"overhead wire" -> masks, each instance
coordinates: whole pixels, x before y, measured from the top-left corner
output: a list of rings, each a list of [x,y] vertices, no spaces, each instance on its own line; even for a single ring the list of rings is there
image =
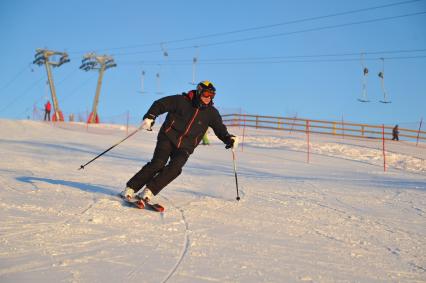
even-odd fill
[[[207,64],[236,63],[234,64],[243,63],[267,63],[267,61],[274,62],[321,62],[354,61],[359,61],[359,58],[343,58],[350,56],[359,56],[361,52],[350,52],[348,53],[320,54],[300,55],[275,56],[269,57],[253,57],[231,58],[226,58],[206,59],[198,60],[198,64]],[[364,55],[383,55],[379,58],[384,58],[393,60],[400,59],[405,59],[424,58],[426,55],[390,57],[383,57],[384,54],[401,54],[426,52],[426,49],[413,49],[409,50],[397,50],[362,52]],[[119,64],[123,65],[133,65],[137,64],[146,65],[157,65],[161,64],[166,65],[189,65],[193,63],[186,59],[174,59],[176,60],[171,60],[166,64],[162,63],[162,61],[150,60],[141,60],[136,62],[130,61],[128,62],[124,61]],[[325,58],[328,57],[344,57],[337,59],[327,59],[317,60],[314,58]],[[289,59],[300,59],[303,58],[310,58],[313,60],[301,60],[297,61]],[[378,58],[369,58],[365,60],[376,60]]]
[[[25,96],[41,82],[44,78],[42,76],[40,79],[36,81],[32,84],[26,89],[16,97],[8,104],[4,107],[5,108],[0,109],[0,113],[4,111]],[[62,84],[76,73],[76,70],[72,70],[63,77],[56,85],[56,87]],[[37,104],[40,100],[40,97],[36,102]],[[20,76],[15,76],[15,78],[16,78]],[[22,73],[21,71],[19,74]],[[27,111],[26,109],[25,113]]]
[[[340,16],[347,15],[364,12],[396,6],[414,3],[415,2],[420,2],[425,0],[411,0],[407,1],[403,1],[381,5],[370,7],[346,11],[319,16],[310,17],[288,21],[272,24],[248,28],[222,32],[208,34],[173,40],[141,44],[130,45],[118,47],[113,47],[109,48],[99,49],[96,51],[107,51],[127,49],[137,48],[151,46],[161,46],[183,42],[191,41],[208,38],[217,37],[260,30],[273,28],[281,26],[294,24],[318,20]],[[81,53],[85,51],[76,51],[74,52],[68,52],[71,54]],[[159,50],[155,50],[156,53]],[[190,47],[194,47],[193,45]]]
[[[398,2],[382,5],[319,16],[311,17],[273,24],[254,27],[236,30],[191,37],[181,39],[165,41],[154,43],[134,45],[102,49],[100,50],[119,50],[144,47],[149,46],[180,43],[185,42],[229,35],[272,28],[287,25],[317,20],[346,15],[358,13],[417,2],[425,0],[411,0]],[[197,43],[196,47],[208,47],[258,40],[305,33],[345,27],[384,21],[422,15],[426,14],[426,11],[418,12],[359,21],[324,26],[292,31],[262,35],[248,37],[207,43]],[[244,62],[242,58],[232,59],[231,60],[238,60],[243,62],[233,62],[233,64],[247,64],[260,63],[264,64],[268,63],[295,62],[331,62],[354,61],[359,59],[354,59],[314,60],[288,60],[292,57],[286,56],[287,60],[283,60],[286,57],[278,57],[273,61],[266,62],[265,60],[274,60],[272,58],[250,59],[251,60],[263,60],[259,62]],[[158,50],[150,50],[130,52],[125,52],[113,54],[113,56],[121,56],[141,54],[158,52]],[[420,55],[418,56],[410,56],[388,57],[387,60],[397,60],[419,58],[424,58],[425,56]],[[14,82],[25,70],[25,68],[19,72],[0,89],[4,89]],[[167,51],[173,51],[194,48],[194,44],[172,48],[168,47]],[[199,60],[199,64],[218,64],[221,62],[209,60]],[[299,58],[313,56],[344,56],[341,54],[333,55],[299,55]],[[14,101],[0,110],[1,113],[16,101]],[[16,100],[19,99],[29,91],[32,87],[19,96]],[[230,59],[223,59],[227,61],[221,64],[230,64]],[[82,52],[67,52],[70,54],[76,54]],[[157,65],[164,65],[164,63],[154,63]],[[376,60],[376,58],[365,59],[368,60]],[[350,55],[359,55],[359,53],[355,53]],[[291,58],[296,59],[296,55]],[[169,60],[168,65],[173,60]],[[149,64],[143,60],[144,64]]]
[[[0,113],[1,113],[6,110],[15,103],[19,100],[21,99],[27,94],[45,78],[41,77],[40,79],[36,81],[32,84],[24,91],[20,93],[20,95],[13,100],[4,107],[0,109]]]
[[[21,75],[27,70],[28,70],[28,69],[31,64],[30,62],[29,64],[25,65],[26,66],[19,71],[6,83],[1,87],[0,86],[0,91],[4,90],[5,89],[11,84]]]
[[[243,38],[237,39],[227,40],[209,43],[197,43],[196,46],[201,48],[202,47],[209,47],[250,41],[264,39],[279,37],[290,35],[326,30],[339,28],[358,25],[390,20],[413,16],[424,15],[426,14],[426,10],[421,12],[418,12],[399,15],[395,16],[391,16],[372,19],[339,24],[325,26],[312,28],[286,32],[272,34],[266,35],[261,35]],[[159,51],[157,49],[155,50],[138,51],[130,52],[114,53],[113,56],[121,56],[136,55],[140,54],[155,53]],[[167,49],[170,51],[174,51],[181,50],[190,49],[194,48],[194,45],[187,45],[185,46],[177,47]]]

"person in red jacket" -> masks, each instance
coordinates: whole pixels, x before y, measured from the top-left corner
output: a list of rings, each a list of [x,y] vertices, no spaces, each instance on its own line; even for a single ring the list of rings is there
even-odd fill
[[[121,195],[128,199],[134,198],[136,193],[146,186],[136,197],[146,202],[150,202],[154,196],[158,194],[161,190],[181,174],[183,167],[194,150],[198,145],[209,127],[211,127],[218,138],[225,144],[227,149],[232,148],[236,148],[238,144],[238,140],[236,136],[229,134],[226,127],[223,123],[222,118],[217,109],[213,105],[213,100],[216,90],[212,83],[208,81],[203,81],[198,84],[196,89],[179,95],[168,96],[155,101],[144,116],[142,128],[149,131],[154,123],[155,118],[164,113],[168,113],[164,123],[159,131],[157,138],[157,142],[152,159],[138,172],[127,182],[127,187],[122,191]]]
[[[45,105],[44,104],[45,110],[44,120],[45,122],[48,117],[48,121],[52,120],[50,118],[51,106],[50,101],[47,101]]]

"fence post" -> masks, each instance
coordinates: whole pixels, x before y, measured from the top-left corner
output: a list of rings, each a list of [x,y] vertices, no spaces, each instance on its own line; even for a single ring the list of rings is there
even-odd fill
[[[333,132],[332,132],[334,136],[336,133],[336,122],[331,123],[333,124]]]
[[[89,127],[88,116],[89,118],[88,110],[86,110],[86,120],[85,118],[86,122],[86,131],[88,132],[89,131]]]
[[[417,135],[416,146],[418,146],[419,137],[422,125],[423,118],[422,116],[420,123],[418,133]]]
[[[259,120],[259,116],[257,114],[256,116],[256,129],[258,129]]]
[[[126,117],[126,137],[128,135],[129,125],[129,109],[126,114],[127,114]]]
[[[382,124],[382,142],[383,156],[384,172],[386,172],[386,161],[385,146],[385,139],[384,124]]]
[[[291,128],[289,132],[289,134],[291,134],[294,128],[296,122],[297,114],[296,112],[294,119],[293,118],[293,122]]]
[[[364,125],[362,125],[361,128],[361,133],[362,137],[364,137],[364,133],[365,129],[364,130]]]
[[[309,120],[306,120],[306,126],[307,142],[307,163],[311,162],[310,161],[310,135]]]
[[[342,139],[344,139],[345,133],[344,123],[343,114],[342,116]]]
[[[241,150],[243,153],[244,142],[245,136],[246,120],[246,114],[244,114],[244,120],[243,129],[243,133],[241,146]]]

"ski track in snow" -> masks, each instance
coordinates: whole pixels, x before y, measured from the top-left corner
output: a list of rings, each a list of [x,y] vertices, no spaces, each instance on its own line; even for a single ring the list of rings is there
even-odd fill
[[[164,283],[168,281],[173,275],[176,271],[183,260],[188,251],[190,243],[189,234],[189,226],[185,216],[184,211],[182,208],[178,207],[169,199],[163,196],[164,199],[168,201],[168,202],[171,206],[179,211],[181,216],[182,222],[184,223],[185,229],[182,246],[181,252],[177,260],[175,265],[171,268],[167,275],[164,278],[162,282]]]
[[[155,143],[155,134],[142,132],[81,171],[76,170],[79,165],[123,137],[123,132],[100,125],[95,127],[95,134],[71,125],[69,129],[62,129],[52,124],[23,121],[0,121],[0,133],[9,133],[0,137],[0,243],[0,282],[6,282],[235,282],[426,282],[426,192],[424,150],[393,142],[389,170],[384,174],[380,167],[380,149],[364,148],[355,141],[353,147],[340,139],[334,145],[331,139],[316,137],[311,162],[307,165],[303,137],[294,134],[287,139],[281,134],[252,131],[246,139],[245,152],[237,152],[237,167],[241,202],[235,202],[235,182],[230,154],[216,138],[212,137],[212,147],[198,147],[180,177],[159,195],[158,201],[165,204],[166,210],[163,214],[135,209],[124,204],[116,195],[125,183],[150,157]]]

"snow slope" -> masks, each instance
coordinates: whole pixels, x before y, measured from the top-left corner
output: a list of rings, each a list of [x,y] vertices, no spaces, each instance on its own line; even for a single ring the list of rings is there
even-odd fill
[[[426,282],[426,180],[425,147],[402,142],[388,143],[388,171],[383,173],[383,162],[380,142],[312,135],[310,164],[307,161],[305,135],[246,129],[243,151],[237,151],[237,166],[241,200],[237,203],[231,152],[226,150],[216,138],[211,137],[212,145],[198,147],[188,162],[181,176],[166,188],[156,199],[168,209],[164,214],[134,209],[125,205],[115,195],[120,192],[126,182],[151,157],[157,133],[140,132],[81,171],[77,168],[124,137],[127,133],[121,127],[110,125],[91,126],[89,130],[79,124],[51,124],[38,122],[0,120],[0,282]],[[241,134],[243,129],[229,129],[234,133]]]

